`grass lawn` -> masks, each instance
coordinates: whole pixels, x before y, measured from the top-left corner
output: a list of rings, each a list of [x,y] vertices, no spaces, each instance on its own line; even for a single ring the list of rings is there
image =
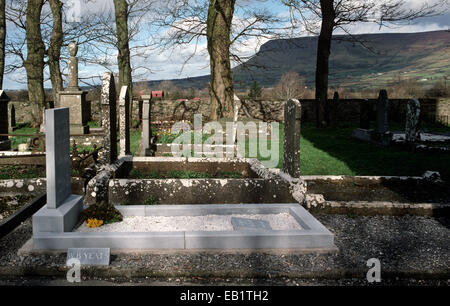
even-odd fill
[[[407,152],[394,147],[381,147],[356,140],[350,137],[355,126],[336,128],[316,129],[314,125],[306,123],[302,125],[301,152],[301,175],[384,175],[388,176],[407,175],[422,175],[426,170],[439,171],[444,178],[450,179],[450,154],[422,152]],[[275,144],[279,149],[279,161],[277,167],[281,168],[283,161],[283,125],[280,125],[280,141]],[[246,156],[248,156],[249,140],[246,144]],[[261,157],[258,151],[258,160],[265,160]],[[439,131],[450,131],[444,127]],[[269,139],[268,148],[272,145]]]
[[[302,124],[301,153],[301,175],[394,175],[421,175],[428,170],[440,172],[440,174],[450,180],[450,154],[422,152],[407,152],[394,147],[382,147],[352,139],[350,136],[355,127],[318,129],[310,124]],[[281,125],[280,130],[281,136],[279,146],[280,158],[278,167],[282,167],[283,153],[283,147],[282,142],[283,128]]]

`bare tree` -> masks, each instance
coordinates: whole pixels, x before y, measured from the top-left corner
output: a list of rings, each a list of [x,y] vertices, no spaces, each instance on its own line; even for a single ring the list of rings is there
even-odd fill
[[[50,45],[48,49],[48,61],[50,73],[50,77],[52,85],[53,95],[55,105],[59,105],[58,96],[58,92],[63,90],[63,81],[60,64],[61,50],[63,43],[63,20],[62,11],[63,3],[59,0],[49,0],[49,4],[51,9],[53,19],[52,32],[51,36]]]
[[[299,74],[293,71],[282,74],[281,79],[274,88],[273,92],[277,99],[286,100],[294,98],[298,99],[304,91],[305,87],[304,79],[300,78]]]
[[[4,88],[3,87],[3,82],[5,67],[5,55],[6,33],[6,26],[5,5],[5,0],[0,0],[0,89]]]
[[[437,3],[433,5],[423,3],[420,7],[415,9],[407,8],[405,0],[367,0],[363,1],[355,0],[283,0],[281,1],[291,9],[291,15],[294,21],[300,21],[308,31],[314,34],[318,34],[316,30],[320,28],[318,40],[317,58],[315,84],[316,114],[316,125],[320,127],[328,124],[327,101],[330,50],[333,31],[339,29],[350,35],[351,38],[358,42],[358,37],[350,33],[348,26],[359,22],[366,23],[376,23],[381,27],[400,23],[409,22],[417,18],[431,16],[435,15],[437,7],[442,3]]]
[[[26,31],[27,53],[27,58],[24,63],[27,74],[29,100],[34,107],[35,124],[40,125],[42,121],[41,114],[40,114],[45,105],[45,96],[43,83],[44,79],[43,71],[44,67],[44,63],[45,47],[42,38],[40,24],[41,13],[44,2],[44,0],[28,0],[28,3],[26,13]]]
[[[269,39],[281,37],[286,29],[282,22],[282,18],[276,16],[265,8],[256,8],[248,5],[248,1],[230,0],[168,0],[166,4],[158,9],[159,18],[156,23],[163,28],[170,27],[161,40],[161,46],[166,49],[191,44],[195,45],[194,51],[185,59],[185,64],[199,52],[201,43],[206,39],[208,53],[210,57],[210,65],[211,77],[210,86],[211,110],[210,119],[214,120],[218,118],[233,116],[233,98],[234,92],[231,62],[242,63],[251,57],[238,51],[243,47],[248,48],[251,42],[254,46],[253,54],[262,43]],[[260,0],[252,2],[266,3],[268,1]]]

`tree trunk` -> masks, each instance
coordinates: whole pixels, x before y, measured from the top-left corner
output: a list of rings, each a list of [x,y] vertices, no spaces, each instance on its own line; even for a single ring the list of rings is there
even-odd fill
[[[55,106],[59,106],[58,96],[58,92],[63,91],[63,81],[60,66],[60,61],[61,49],[63,42],[62,14],[62,9],[63,3],[59,0],[49,0],[50,7],[52,12],[53,22],[52,34],[48,51],[49,64],[50,76],[52,85],[54,102]]]
[[[128,21],[128,4],[126,0],[114,0],[116,23],[117,41],[118,55],[119,81],[119,91],[122,86],[127,86],[130,94],[129,96],[130,114],[132,114],[132,74],[130,54],[129,44]]]
[[[26,19],[26,30],[27,52],[27,58],[24,64],[27,75],[29,100],[33,107],[33,114],[35,121],[35,126],[39,126],[42,122],[42,111],[45,105],[45,96],[43,83],[44,81],[43,71],[44,67],[44,61],[45,47],[42,39],[40,25],[40,18],[44,0],[28,0]]]
[[[210,58],[211,81],[210,86],[211,110],[210,120],[215,120],[219,118],[233,118],[233,104],[234,98],[233,79],[230,61],[230,37],[231,27],[234,10],[235,0],[210,0],[208,13],[207,28],[207,41]]]
[[[0,0],[0,89],[4,88],[3,87],[3,81],[5,65],[5,47],[6,31],[6,27],[5,6],[5,1],[7,0]]]
[[[318,128],[328,124],[327,119],[328,118],[327,111],[327,98],[328,84],[329,64],[329,60],[332,36],[335,23],[335,15],[333,3],[333,0],[320,0],[322,15],[321,31],[318,40],[317,59],[315,83],[316,115],[316,124]]]

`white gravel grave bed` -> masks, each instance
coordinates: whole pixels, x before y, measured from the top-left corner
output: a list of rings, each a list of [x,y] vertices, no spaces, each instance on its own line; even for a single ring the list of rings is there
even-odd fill
[[[231,218],[234,217],[268,221],[273,230],[301,230],[302,228],[294,218],[288,213],[281,213],[277,214],[257,214],[247,215],[243,214],[229,215],[215,215],[193,216],[132,216],[124,217],[122,222],[118,222],[110,224],[103,225],[97,228],[88,228],[85,222],[74,231],[79,232],[157,232],[190,231],[232,231],[233,227],[231,223]]]

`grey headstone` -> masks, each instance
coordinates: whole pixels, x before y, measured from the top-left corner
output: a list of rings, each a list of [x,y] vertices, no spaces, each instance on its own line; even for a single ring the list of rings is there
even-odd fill
[[[283,171],[289,175],[294,178],[298,178],[300,175],[300,159],[301,115],[301,105],[299,101],[295,99],[291,99],[286,102],[284,113],[284,154]]]
[[[375,131],[378,133],[383,134],[389,131],[388,115],[389,103],[389,102],[386,90],[382,89],[384,90],[380,90],[376,109],[377,107],[376,124]]]
[[[81,265],[110,265],[110,248],[69,248],[67,254],[67,261],[73,258],[79,259]]]
[[[9,117],[8,121],[9,125],[9,131],[14,131],[16,127],[16,116],[15,107],[12,103],[9,108]]]
[[[10,99],[3,90],[0,90],[0,134],[8,134],[9,125],[8,120],[8,104],[10,101]],[[5,142],[11,142],[8,140],[8,136],[0,136],[0,141]],[[8,150],[8,148],[1,148],[4,149]]]
[[[253,219],[236,217],[232,217],[231,220],[232,225],[234,230],[272,230],[272,229],[268,221],[262,220],[257,220]]]
[[[406,119],[405,138],[406,142],[414,142],[421,139],[420,138],[419,129],[418,129],[420,114],[420,104],[419,100],[415,99],[410,99],[407,103]]]
[[[116,94],[114,78],[113,74],[111,72],[107,72],[103,75],[102,82],[101,104],[102,112],[102,124],[103,130],[105,135],[103,139],[103,159],[106,164],[113,164],[117,159],[117,132],[116,128],[117,122],[116,99]]]
[[[47,188],[47,204],[48,208],[58,208],[71,193],[70,150],[69,113],[69,108],[58,108],[56,109],[50,109],[45,111],[45,127],[46,135],[45,139],[46,143],[46,166]]]
[[[120,125],[120,155],[131,155],[130,146],[130,127],[129,104],[129,93],[128,86],[122,86],[120,93],[119,99]]]
[[[366,99],[360,102],[360,122],[359,127],[362,129],[369,129],[370,127],[370,113],[371,105],[367,99]]]

